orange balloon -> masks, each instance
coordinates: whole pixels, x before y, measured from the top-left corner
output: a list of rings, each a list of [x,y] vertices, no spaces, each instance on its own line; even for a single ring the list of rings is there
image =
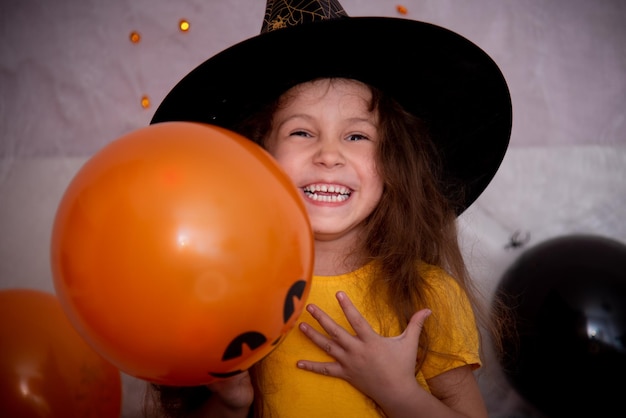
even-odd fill
[[[86,417],[101,418],[119,418],[121,411],[122,385],[120,371],[93,350],[75,330],[66,316],[57,298],[52,294],[37,290],[21,289],[7,289],[0,291],[0,416],[26,418],[82,418]]]
[[[299,191],[272,157],[260,147],[236,133],[210,125],[188,122],[166,122],[139,129],[112,142],[86,162],[71,182],[59,205],[52,234],[51,257],[55,289],[75,327],[95,349],[125,373],[151,382],[170,385],[201,385],[246,369],[271,352],[294,325],[302,310],[309,292],[313,261],[313,237],[305,207]]]

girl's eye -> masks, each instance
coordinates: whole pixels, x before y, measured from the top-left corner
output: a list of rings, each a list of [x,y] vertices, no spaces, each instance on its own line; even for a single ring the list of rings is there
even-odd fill
[[[360,134],[352,134],[347,137],[348,142],[349,141],[356,141],[365,140],[369,139],[365,136]]]
[[[307,132],[302,130],[300,131],[295,131],[290,133],[291,136],[297,136],[308,137],[311,135]]]

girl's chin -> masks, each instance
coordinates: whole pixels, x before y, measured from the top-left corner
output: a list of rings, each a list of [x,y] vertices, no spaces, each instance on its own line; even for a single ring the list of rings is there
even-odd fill
[[[354,228],[340,228],[336,225],[332,226],[325,225],[322,227],[313,223],[312,224],[313,234],[315,241],[327,241],[350,240],[354,238],[357,234]]]

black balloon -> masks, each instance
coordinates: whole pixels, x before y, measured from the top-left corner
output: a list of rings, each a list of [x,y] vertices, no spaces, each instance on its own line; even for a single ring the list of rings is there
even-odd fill
[[[504,342],[506,350],[500,361],[507,379],[522,397],[548,417],[581,416],[603,417],[608,416],[626,416],[626,301],[626,244],[600,236],[574,235],[551,239],[528,249],[510,266],[501,279],[498,290],[513,310],[517,336]]]

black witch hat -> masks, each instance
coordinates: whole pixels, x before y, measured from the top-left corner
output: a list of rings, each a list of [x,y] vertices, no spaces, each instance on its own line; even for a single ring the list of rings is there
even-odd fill
[[[296,84],[321,77],[342,77],[356,79],[379,88],[396,99],[404,108],[427,122],[433,140],[440,150],[446,179],[463,190],[464,199],[456,211],[460,214],[483,192],[499,168],[508,146],[512,124],[511,98],[505,79],[495,62],[479,47],[461,35],[436,25],[407,19],[384,17],[350,17],[337,0],[268,0],[265,16],[260,34],[228,48],[205,61],[183,78],[168,94],[158,108],[151,123],[170,121],[196,121],[231,128],[241,119]]]

